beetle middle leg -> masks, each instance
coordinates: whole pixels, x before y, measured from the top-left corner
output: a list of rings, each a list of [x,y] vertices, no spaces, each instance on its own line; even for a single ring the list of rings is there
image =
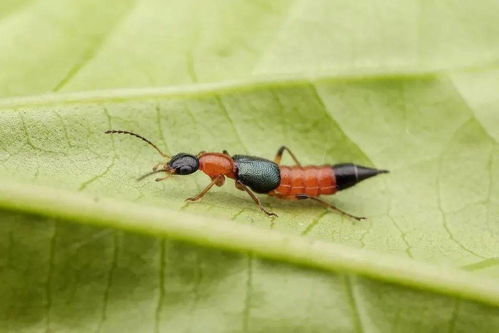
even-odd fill
[[[214,185],[221,186],[224,184],[225,178],[223,175],[218,175],[220,176],[213,177],[211,182],[197,195],[196,196],[185,199],[185,201],[193,202],[198,200],[202,198]]]
[[[246,191],[249,195],[254,201],[260,209],[261,210],[268,216],[271,217],[278,217],[278,215],[272,212],[266,210],[261,203],[261,201],[255,195],[251,190],[238,180],[236,180],[235,184],[237,189],[241,190]]]
[[[296,157],[291,151],[290,149],[285,146],[281,146],[278,150],[274,159],[274,162],[279,165],[281,161],[282,157],[284,151],[287,151],[290,155],[296,164],[297,166],[301,167],[301,164]]]
[[[300,200],[309,199],[313,200],[328,208],[330,208],[334,210],[343,215],[350,217],[359,221],[361,220],[365,220],[366,218],[367,217],[363,217],[355,216],[344,211],[325,201],[321,199],[304,194],[300,194],[302,195],[296,195],[295,197]]]

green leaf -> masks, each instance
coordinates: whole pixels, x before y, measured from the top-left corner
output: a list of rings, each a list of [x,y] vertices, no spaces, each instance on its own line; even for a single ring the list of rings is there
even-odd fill
[[[99,1],[7,2],[0,4],[0,95],[8,96],[65,91],[96,90],[92,92],[60,93],[0,100],[0,216],[0,331],[299,331],[497,331],[499,327],[499,241],[499,184],[498,69],[492,65],[498,58],[496,4],[390,4],[386,2],[345,5],[335,1],[294,2],[223,1],[215,3],[112,1],[96,10]],[[326,200],[351,213],[369,217],[365,222],[351,221],[310,202],[288,202],[262,196],[263,204],[280,216],[273,222],[263,215],[245,193],[236,190],[230,181],[206,195],[200,203],[186,204],[183,199],[199,192],[210,180],[201,173],[160,182],[135,180],[161,160],[154,150],[133,137],[104,135],[110,129],[130,129],[152,140],[168,153],[226,150],[272,158],[279,146],[286,143],[304,164],[351,162],[389,169],[391,174],[379,176]],[[166,88],[133,88],[197,82],[215,82]],[[132,89],[94,90],[119,87]]]
[[[2,133],[3,177],[0,204],[7,209],[77,221],[88,226],[76,227],[51,218],[42,225],[33,218],[5,212],[2,280],[8,281],[1,290],[5,326],[12,329],[43,327],[60,331],[75,326],[87,329],[117,330],[126,327],[196,329],[196,324],[216,330],[242,329],[259,330],[300,328],[313,330],[364,329],[376,326],[401,330],[429,327],[469,329],[476,315],[488,317],[483,327],[497,328],[499,289],[476,271],[476,275],[417,263],[411,259],[446,266],[495,266],[498,206],[497,175],[497,132],[488,132],[471,109],[474,101],[464,99],[470,89],[466,82],[492,84],[488,72],[451,77],[431,76],[410,78],[263,82],[217,87],[76,94],[5,101],[0,116],[10,130]],[[333,163],[348,160],[391,169],[392,173],[337,195],[336,204],[349,212],[369,216],[367,223],[351,221],[307,202],[263,201],[281,216],[272,224],[244,194],[229,185],[212,191],[200,203],[186,204],[182,199],[199,191],[209,180],[204,176],[178,177],[163,183],[134,181],[159,160],[155,152],[140,141],[127,136],[109,136],[102,133],[109,128],[133,129],[160,144],[168,152],[230,149],[234,153],[255,153],[270,158],[281,143],[290,145],[304,163]],[[414,308],[433,310],[414,319]],[[303,265],[335,272],[331,275],[302,267]],[[497,98],[482,91],[481,102]]]

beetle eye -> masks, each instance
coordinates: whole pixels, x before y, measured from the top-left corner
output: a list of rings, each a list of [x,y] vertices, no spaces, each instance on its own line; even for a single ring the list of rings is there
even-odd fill
[[[191,167],[189,166],[183,166],[179,168],[176,173],[183,175],[189,174],[193,172]]]

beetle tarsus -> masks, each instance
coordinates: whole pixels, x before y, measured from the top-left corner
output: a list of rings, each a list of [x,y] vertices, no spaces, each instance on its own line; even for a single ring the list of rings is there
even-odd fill
[[[274,218],[278,217],[278,215],[272,212],[270,212],[266,210],[261,207],[261,210],[269,217]]]

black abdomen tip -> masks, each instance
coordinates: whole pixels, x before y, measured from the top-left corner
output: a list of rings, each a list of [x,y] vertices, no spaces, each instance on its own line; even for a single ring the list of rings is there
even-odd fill
[[[361,166],[350,163],[343,164],[332,165],[336,180],[336,186],[338,190],[342,190],[350,187],[365,179],[372,177],[381,173],[388,173],[388,170],[382,170],[366,167]]]

